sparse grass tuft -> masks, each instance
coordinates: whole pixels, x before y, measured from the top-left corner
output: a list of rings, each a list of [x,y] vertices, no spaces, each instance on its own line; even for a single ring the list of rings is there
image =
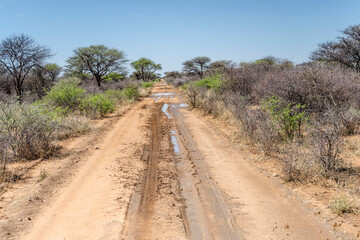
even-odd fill
[[[330,205],[330,207],[335,214],[341,215],[345,213],[353,213],[354,211],[353,207],[350,201],[344,196],[334,199],[334,200]]]
[[[40,172],[40,174],[38,182],[40,182],[44,180],[48,177],[47,173],[45,169],[42,169]]]

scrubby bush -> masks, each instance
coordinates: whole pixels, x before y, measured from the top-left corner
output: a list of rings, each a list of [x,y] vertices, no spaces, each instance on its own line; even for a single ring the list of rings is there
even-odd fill
[[[345,213],[353,213],[354,211],[351,201],[349,201],[347,197],[343,196],[342,197],[338,197],[335,199],[333,201],[330,205],[330,207],[335,214],[341,215]]]
[[[305,148],[300,145],[302,143],[296,142],[294,143],[287,143],[284,147],[280,152],[280,158],[282,162],[282,168],[284,175],[285,181],[306,181],[312,178],[317,175],[318,166],[314,160]]]
[[[275,96],[289,104],[299,104],[305,107],[306,111],[316,114],[335,108],[351,107],[359,108],[360,100],[360,76],[350,71],[346,71],[338,67],[316,64],[307,64],[266,75],[256,86],[256,97],[260,99]]]
[[[133,87],[129,86],[131,87],[127,87],[121,91],[123,91],[123,93],[128,100],[137,100],[139,97],[140,96],[138,91],[137,88]]]
[[[42,157],[48,157],[51,153],[53,149],[52,141],[54,140],[54,132],[58,125],[58,122],[54,120],[51,116],[45,113],[42,109],[37,106],[29,105],[9,104],[11,105],[0,104],[0,142],[4,143],[7,149],[11,151],[16,158],[24,158],[30,160]]]
[[[110,112],[114,111],[115,105],[114,101],[108,98],[106,98],[104,94],[91,94],[81,100],[81,102],[79,106],[79,109],[88,116],[95,117],[99,115],[103,117],[110,113]]]
[[[86,133],[90,131],[91,129],[89,125],[89,119],[83,116],[69,116],[62,118],[59,122],[59,126],[56,130],[54,134],[57,140],[61,140],[69,138],[78,136]]]
[[[149,88],[153,86],[154,84],[154,82],[152,81],[148,82],[142,82],[142,87],[145,88]]]
[[[195,86],[208,88],[206,89],[212,89],[216,90],[220,88],[222,84],[221,75],[216,75],[211,77],[205,78],[195,82],[194,85]]]
[[[106,91],[105,91],[104,95],[109,99],[114,102],[114,103],[119,104],[123,103],[126,99],[126,97],[123,91],[122,90],[118,90],[110,89]]]
[[[344,148],[344,143],[339,130],[337,123],[333,123],[328,125],[324,125],[324,123],[315,123],[312,130],[310,134],[311,147],[315,160],[319,163],[323,170],[326,176],[329,176],[331,172],[339,168],[343,163],[343,162],[340,156]]]
[[[192,84],[187,84],[189,85],[184,86],[185,94],[189,100],[191,107],[196,108],[198,105],[198,101],[200,94],[200,92],[198,88]]]
[[[273,97],[266,99],[262,101],[262,108],[270,113],[270,116],[274,123],[279,128],[279,132],[281,132],[285,138],[292,140],[296,133],[299,137],[301,134],[301,127],[302,123],[306,120],[305,112],[303,110],[305,107],[305,105],[296,104],[296,105],[287,104],[281,101],[273,96]]]
[[[85,90],[79,86],[80,80],[76,78],[66,78],[61,80],[53,87],[50,90],[44,98],[43,102],[49,105],[60,107],[66,110],[66,112],[70,112],[78,109],[80,103],[85,94]]]
[[[237,119],[241,122],[241,127],[242,127],[241,131],[254,142],[259,144],[262,151],[265,156],[269,155],[272,151],[276,150],[279,143],[280,139],[279,133],[272,122],[270,121],[270,117],[268,113],[263,110],[263,109],[255,107],[251,107],[244,105],[239,105],[236,111],[236,115]]]

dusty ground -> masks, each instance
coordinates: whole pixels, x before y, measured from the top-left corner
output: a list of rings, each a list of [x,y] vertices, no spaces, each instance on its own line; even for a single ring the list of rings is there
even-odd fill
[[[61,157],[38,163],[27,173],[27,177],[3,191],[0,204],[0,239],[130,239],[340,239],[356,239],[355,235],[344,234],[333,227],[306,204],[301,203],[295,193],[282,185],[281,181],[253,163],[256,156],[231,144],[218,130],[203,117],[196,114],[184,105],[184,99],[171,87],[162,81],[156,85],[151,96],[136,104],[124,115],[103,120],[106,128],[92,134],[66,142]],[[49,177],[38,183],[39,173],[43,167],[47,170]]]

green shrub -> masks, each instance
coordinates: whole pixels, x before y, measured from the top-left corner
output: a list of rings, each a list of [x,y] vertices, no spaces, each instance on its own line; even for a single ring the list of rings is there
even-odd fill
[[[307,119],[303,110],[305,107],[305,105],[295,104],[297,105],[286,104],[278,99],[274,96],[263,100],[261,104],[263,109],[268,111],[274,123],[280,128],[279,130],[285,138],[293,139],[296,134],[300,135],[301,125]]]
[[[108,89],[110,90],[105,91],[104,96],[105,94],[105,97],[109,99],[115,103],[122,103],[125,99],[126,98],[122,90]]]
[[[70,112],[76,110],[85,94],[85,90],[80,86],[79,87],[80,80],[76,78],[66,78],[61,80],[53,87],[50,90],[44,98],[43,102],[49,105],[62,108],[66,112]]]
[[[153,86],[154,84],[154,82],[143,82],[142,85],[143,88],[148,88]]]
[[[96,117],[99,113],[101,117],[105,116],[111,112],[114,111],[115,107],[115,102],[108,98],[103,94],[92,94],[90,95],[89,95],[83,99],[82,100],[80,104],[79,109],[87,115],[89,116]]]
[[[160,82],[162,80],[158,79],[154,79],[156,80],[153,80],[153,82]]]
[[[30,160],[49,156],[54,148],[53,147],[52,142],[54,139],[54,132],[59,123],[49,114],[38,106],[22,104],[24,105],[14,104],[7,105],[5,104],[0,104],[0,142],[5,143],[5,147],[10,151],[11,151],[16,158],[24,158]]]
[[[122,90],[123,94],[125,95],[126,99],[133,100],[137,100],[139,97],[140,96],[138,90],[136,88],[132,87],[126,87],[126,88]]]
[[[216,90],[220,88],[222,84],[221,75],[216,75],[211,77],[205,78],[204,79],[194,82],[195,86],[204,87],[208,88],[209,89],[214,89]]]

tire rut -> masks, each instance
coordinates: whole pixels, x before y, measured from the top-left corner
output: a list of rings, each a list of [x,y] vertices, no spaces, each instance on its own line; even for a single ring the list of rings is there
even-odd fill
[[[185,231],[180,210],[182,207],[178,200],[179,192],[179,186],[176,174],[175,158],[171,143],[169,131],[169,120],[160,114],[160,104],[156,104],[153,108],[149,126],[149,137],[148,144],[144,146],[142,159],[146,166],[139,183],[131,198],[127,211],[125,224],[121,232],[121,239],[155,239],[164,238],[181,239],[181,236],[185,236]]]

